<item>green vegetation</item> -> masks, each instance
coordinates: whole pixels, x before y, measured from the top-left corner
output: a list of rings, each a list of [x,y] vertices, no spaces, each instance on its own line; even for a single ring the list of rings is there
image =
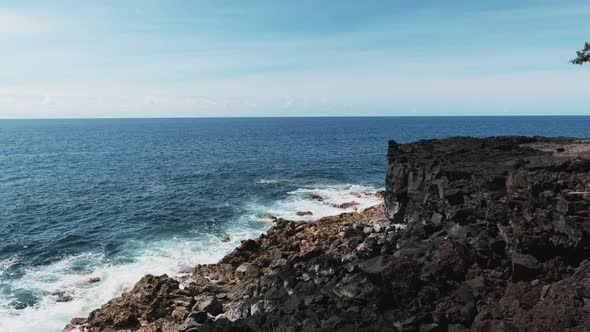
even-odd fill
[[[581,65],[587,62],[590,62],[590,43],[586,42],[583,49],[581,50],[576,52],[577,56],[577,57],[571,60],[570,62],[574,64]]]

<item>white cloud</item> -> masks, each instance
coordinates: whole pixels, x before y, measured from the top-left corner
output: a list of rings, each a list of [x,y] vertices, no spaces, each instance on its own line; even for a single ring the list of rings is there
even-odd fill
[[[0,117],[147,116],[256,115],[278,110],[283,114],[333,114],[345,109],[380,110],[387,108],[400,110],[404,113],[455,107],[496,107],[501,110],[518,104],[532,110],[538,105],[564,105],[575,99],[577,109],[583,104],[589,72],[566,63],[576,46],[564,47],[550,43],[496,45],[492,42],[495,30],[472,39],[468,28],[476,20],[492,26],[500,18],[507,22],[527,23],[514,15],[519,10],[483,12],[473,16],[447,17],[437,12],[380,21],[353,29],[321,34],[261,37],[255,34],[243,38],[204,31],[187,34],[142,33],[145,22],[129,20],[132,27],[114,24],[107,13],[91,14],[78,8],[75,16],[56,13],[52,16],[41,11],[27,13],[0,11],[0,41],[3,36],[28,38],[14,38],[15,44],[3,43],[7,50],[0,54]],[[544,7],[529,14],[529,19],[553,14]],[[433,17],[438,28],[433,32],[433,24],[419,24]],[[543,36],[557,28],[549,28],[535,35]],[[571,15],[574,11],[564,9],[559,15]],[[42,44],[30,36],[44,36]],[[438,37],[451,43],[439,43]]]
[[[587,72],[574,67],[571,71],[518,73],[472,77],[443,75],[428,77],[395,76],[368,74],[362,75],[348,75],[341,70],[314,76],[298,73],[287,75],[243,77],[214,80],[204,80],[188,84],[124,89],[113,87],[94,88],[89,90],[82,87],[54,89],[0,89],[0,117],[96,117],[205,116],[266,115],[278,114],[282,115],[323,114],[347,114],[354,111],[362,110],[371,114],[408,114],[408,110],[415,110],[419,114],[436,114],[453,109],[471,109],[474,114],[498,113],[507,108],[522,113],[536,113],[543,111],[579,113],[586,95]],[[386,108],[393,113],[383,113]]]

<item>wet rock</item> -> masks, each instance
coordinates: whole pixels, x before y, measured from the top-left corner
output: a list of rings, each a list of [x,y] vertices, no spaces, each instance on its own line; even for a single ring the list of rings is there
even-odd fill
[[[73,318],[64,328],[61,332],[69,332],[80,331],[87,322],[87,318]]]
[[[99,277],[91,277],[93,278],[89,278],[87,281],[87,282],[93,284],[91,283],[96,283],[101,281],[101,278]]]
[[[87,323],[88,319],[87,318],[83,318],[79,317],[77,318],[72,318],[74,319],[70,320],[70,324],[76,326],[83,325]]]
[[[309,197],[313,200],[320,202],[321,202],[325,199],[321,196],[316,194],[313,194]]]
[[[259,218],[271,220],[273,221],[276,221],[278,218],[270,214],[263,214],[259,216],[261,217]]]
[[[64,291],[57,291],[50,294],[56,297],[56,302],[69,302],[73,300],[73,299],[72,295],[67,293]]]
[[[300,216],[309,216],[314,214],[310,211],[299,211],[295,213],[297,214],[295,215]]]
[[[331,206],[336,208],[343,209],[347,209],[361,204],[355,201],[349,201],[351,202],[346,202],[338,204],[331,204]]]

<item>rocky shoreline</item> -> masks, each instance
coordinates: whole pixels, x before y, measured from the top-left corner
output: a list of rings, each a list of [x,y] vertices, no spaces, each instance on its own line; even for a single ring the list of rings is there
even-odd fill
[[[64,330],[103,331],[470,331],[590,331],[590,140],[534,137],[497,137],[488,139],[454,138],[399,144],[390,140],[384,204],[356,213],[347,213],[310,222],[298,222],[279,219],[267,233],[256,239],[246,241],[216,264],[197,266],[179,277],[146,275],[129,291],[92,312],[87,318],[74,318]]]

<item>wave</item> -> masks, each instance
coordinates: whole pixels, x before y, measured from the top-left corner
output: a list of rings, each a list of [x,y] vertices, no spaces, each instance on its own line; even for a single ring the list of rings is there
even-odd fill
[[[273,179],[260,179],[255,182],[258,184],[275,184],[279,182],[279,180]]]
[[[18,255],[16,255],[9,258],[0,261],[0,277],[4,276],[3,275],[6,271],[17,263],[19,262],[20,258]]]
[[[27,269],[22,277],[11,282],[10,287],[14,293],[26,293],[38,299],[34,305],[22,309],[14,308],[14,298],[0,298],[0,331],[60,331],[72,317],[85,316],[92,310],[129,289],[145,274],[162,274],[177,275],[185,268],[200,264],[215,263],[240,243],[239,241],[256,235],[255,230],[237,229],[228,242],[223,242],[220,237],[213,235],[202,235],[193,239],[172,239],[151,244],[142,250],[127,253],[125,260],[130,262],[119,262],[115,259],[106,259],[103,254],[85,253],[68,257],[50,265]],[[93,278],[99,278],[100,281],[93,283],[89,281]]]
[[[254,202],[246,206],[246,213],[238,217],[225,231],[229,238],[222,234],[200,233],[195,232],[179,237],[149,243],[141,242],[129,243],[122,253],[116,257],[107,257],[100,253],[85,253],[66,257],[50,265],[27,268],[20,278],[8,281],[3,286],[0,281],[0,289],[7,286],[9,296],[0,294],[0,331],[60,331],[71,318],[87,316],[89,312],[132,287],[144,274],[159,274],[180,275],[183,269],[200,264],[215,263],[232,250],[244,239],[253,238],[266,231],[272,224],[269,220],[260,218],[261,214],[268,213],[278,217],[295,220],[310,220],[346,212],[361,210],[380,203],[381,199],[373,194],[377,187],[343,184],[341,185],[328,185],[308,186],[289,192],[285,199],[266,204]],[[35,299],[34,304],[23,308],[15,307],[16,294],[27,294]],[[19,261],[17,256],[0,262],[0,276],[8,269]],[[356,202],[354,206],[340,208],[335,206],[349,202]],[[313,215],[305,216],[296,215],[302,211],[310,211]],[[311,195],[320,195],[323,201],[313,200]],[[89,282],[93,278],[99,282]]]
[[[289,192],[287,198],[266,205],[257,203],[252,205],[250,209],[252,213],[250,217],[256,220],[267,219],[260,217],[266,214],[279,218],[308,221],[328,216],[332,216],[345,212],[349,212],[362,211],[367,208],[380,204],[383,200],[376,193],[379,189],[371,186],[347,184],[341,184],[337,185],[329,185],[311,186],[302,188]]]

